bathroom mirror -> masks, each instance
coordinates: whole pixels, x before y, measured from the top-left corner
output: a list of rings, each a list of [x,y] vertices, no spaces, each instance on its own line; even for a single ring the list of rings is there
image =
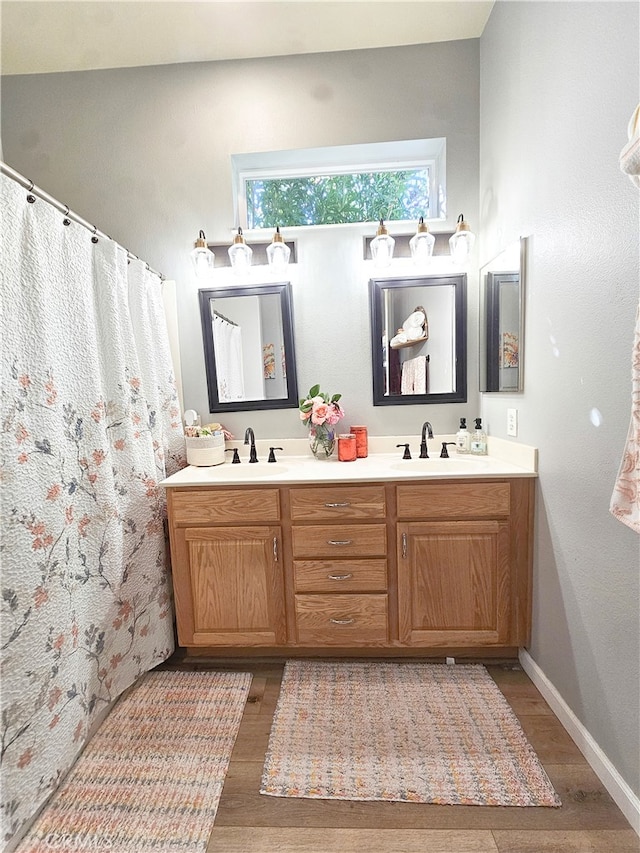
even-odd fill
[[[487,392],[502,392],[513,393],[523,390],[524,318],[524,291],[526,240],[522,238],[511,245],[498,256],[482,268],[480,278],[480,390]]]
[[[369,283],[372,345],[373,406],[432,403],[467,402],[466,361],[466,274],[450,274],[429,276],[410,276],[371,279]]]
[[[210,412],[274,409],[298,407],[298,396],[293,336],[291,285],[287,282],[260,286],[201,289],[199,294]]]

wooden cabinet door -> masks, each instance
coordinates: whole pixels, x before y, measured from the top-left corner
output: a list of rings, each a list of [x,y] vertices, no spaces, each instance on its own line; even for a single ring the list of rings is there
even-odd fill
[[[252,527],[189,528],[178,532],[183,538],[187,558],[189,595],[176,595],[176,608],[184,636],[179,637],[181,644],[194,646],[237,645],[276,645],[286,642],[280,527],[263,525]]]
[[[488,520],[484,521],[467,521],[402,523],[398,525],[398,581],[400,640],[409,646],[444,646],[459,647],[508,643],[510,636],[510,621],[511,605],[509,559],[509,526],[507,521]]]

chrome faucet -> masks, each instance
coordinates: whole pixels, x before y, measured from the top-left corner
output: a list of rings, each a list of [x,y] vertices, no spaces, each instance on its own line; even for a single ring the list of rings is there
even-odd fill
[[[422,426],[420,450],[419,458],[429,458],[428,453],[426,436],[431,439],[433,438],[433,431],[431,423],[428,421],[425,421]]]
[[[250,451],[249,462],[254,463],[258,462],[257,454],[255,444],[255,437],[253,429],[250,427],[248,427],[245,432],[244,443],[246,445],[250,443]]]

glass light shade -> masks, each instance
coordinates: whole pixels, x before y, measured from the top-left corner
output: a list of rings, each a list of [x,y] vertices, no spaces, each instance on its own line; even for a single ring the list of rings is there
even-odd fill
[[[423,265],[428,263],[432,256],[435,242],[435,238],[429,231],[422,217],[419,221],[417,233],[409,240],[410,251],[414,264],[418,265]]]
[[[272,242],[266,249],[267,257],[269,266],[273,274],[280,275],[284,273],[289,262],[291,251],[284,241],[280,233],[278,226]]]
[[[395,240],[389,235],[385,226],[381,219],[380,224],[377,230],[377,236],[371,241],[370,248],[375,267],[388,267],[391,263],[395,244]]]
[[[465,221],[461,213],[457,222],[456,231],[451,237],[449,242],[452,261],[457,264],[464,264],[468,259],[475,242],[475,234],[469,228],[468,224]]]
[[[247,273],[250,266],[253,252],[251,248],[247,245],[242,234],[242,229],[239,227],[233,243],[228,249],[228,253],[231,265],[235,273],[239,275]]]
[[[214,273],[214,264],[215,256],[213,252],[208,249],[204,233],[201,229],[198,239],[195,241],[194,248],[190,254],[196,277],[200,280],[210,279]]]

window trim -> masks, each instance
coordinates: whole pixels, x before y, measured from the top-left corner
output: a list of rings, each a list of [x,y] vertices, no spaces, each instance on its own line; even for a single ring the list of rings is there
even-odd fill
[[[246,184],[248,180],[303,177],[314,175],[332,175],[362,172],[379,172],[429,168],[429,197],[437,207],[434,211],[431,206],[425,217],[426,221],[439,222],[446,220],[446,137],[436,138],[313,148],[239,154],[231,155],[234,213],[235,226],[254,232],[269,231],[273,229],[248,228]],[[396,225],[407,224],[407,220],[390,220]],[[288,227],[305,228],[319,226],[302,224]],[[440,205],[441,191],[444,204]]]

